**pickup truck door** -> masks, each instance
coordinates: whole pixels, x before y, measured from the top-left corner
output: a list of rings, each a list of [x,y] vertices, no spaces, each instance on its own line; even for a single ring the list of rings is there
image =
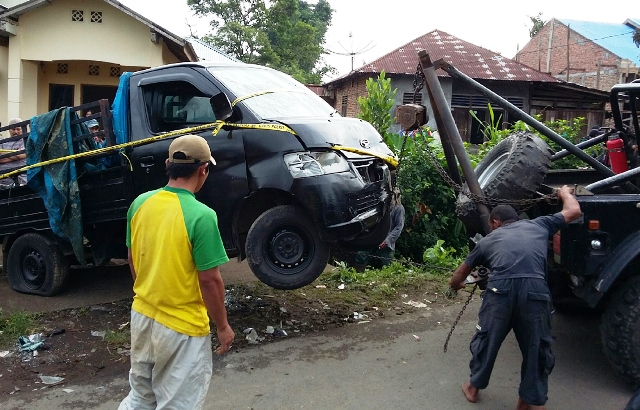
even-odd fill
[[[216,119],[209,104],[209,98],[221,92],[207,75],[206,71],[202,72],[191,67],[171,67],[132,77],[130,86],[131,120],[131,140],[138,140],[180,129],[187,128],[214,122]],[[205,184],[196,196],[199,200],[215,210],[218,215],[219,225],[225,249],[235,249],[232,238],[232,225],[234,211],[239,208],[239,203],[248,193],[248,188],[245,159],[241,130],[222,130],[214,137],[210,130],[191,133],[203,136],[208,142],[217,165],[212,168]],[[148,144],[135,147],[132,151],[133,183],[136,196],[147,191],[165,186],[168,180],[165,170],[165,162],[168,157],[168,149],[175,136]]]

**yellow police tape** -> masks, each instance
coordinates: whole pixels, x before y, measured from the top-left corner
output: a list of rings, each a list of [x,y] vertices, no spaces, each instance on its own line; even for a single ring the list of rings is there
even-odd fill
[[[215,122],[193,127],[185,128],[140,140],[91,150],[62,157],[56,158],[25,166],[7,173],[1,174],[0,179],[6,178],[21,173],[30,169],[90,156],[116,151],[122,151],[121,154],[126,156],[123,150],[124,148],[142,145],[180,135],[188,134],[205,130],[212,129],[212,135],[216,136],[223,127],[243,129],[261,129],[288,132],[294,135],[298,135],[290,127],[280,124],[244,124],[228,123],[219,120]],[[347,151],[379,158],[393,166],[397,166],[398,162],[395,158],[374,152],[360,149],[342,146],[333,146],[331,149]],[[130,169],[132,169],[131,161],[127,158],[130,164]]]

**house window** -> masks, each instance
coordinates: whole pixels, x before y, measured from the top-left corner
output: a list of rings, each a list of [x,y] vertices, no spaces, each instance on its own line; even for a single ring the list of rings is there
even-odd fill
[[[89,65],[89,67],[88,74],[91,76],[99,76],[100,74],[100,66],[96,65]]]
[[[68,74],[68,64],[66,63],[58,63],[57,68],[57,74]]]
[[[110,68],[110,76],[113,77],[120,77],[121,73],[121,69],[122,68],[113,66],[111,67]]]
[[[343,97],[342,95],[341,108],[341,115],[344,117],[348,116],[347,115],[348,97],[349,96],[345,95]]]
[[[414,103],[413,99],[414,93],[412,92],[405,92],[404,94],[403,92],[402,103],[405,104],[410,104]],[[417,93],[415,103],[417,104],[421,104],[422,100],[422,93]]]
[[[91,22],[94,23],[102,23],[102,12],[98,11],[91,11]]]
[[[83,22],[83,19],[84,15],[83,10],[72,10],[72,14],[71,17],[73,22]]]

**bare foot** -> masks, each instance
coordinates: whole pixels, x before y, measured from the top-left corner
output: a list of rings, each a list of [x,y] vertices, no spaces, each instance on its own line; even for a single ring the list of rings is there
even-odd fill
[[[519,399],[517,405],[516,410],[545,410],[545,406],[539,406],[531,405],[525,402],[520,398]]]
[[[469,381],[467,381],[462,384],[462,389],[465,396],[468,401],[474,403],[478,401],[478,397],[479,389],[471,385]]]
[[[519,397],[517,405],[516,410],[529,410],[530,408],[530,406],[520,398]]]

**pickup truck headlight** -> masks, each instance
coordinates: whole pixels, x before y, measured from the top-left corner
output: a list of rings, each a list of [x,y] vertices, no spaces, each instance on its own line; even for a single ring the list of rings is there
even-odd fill
[[[350,171],[350,167],[348,161],[338,153],[329,151],[327,152],[309,152],[285,154],[284,159],[285,163],[294,178],[302,178]]]

